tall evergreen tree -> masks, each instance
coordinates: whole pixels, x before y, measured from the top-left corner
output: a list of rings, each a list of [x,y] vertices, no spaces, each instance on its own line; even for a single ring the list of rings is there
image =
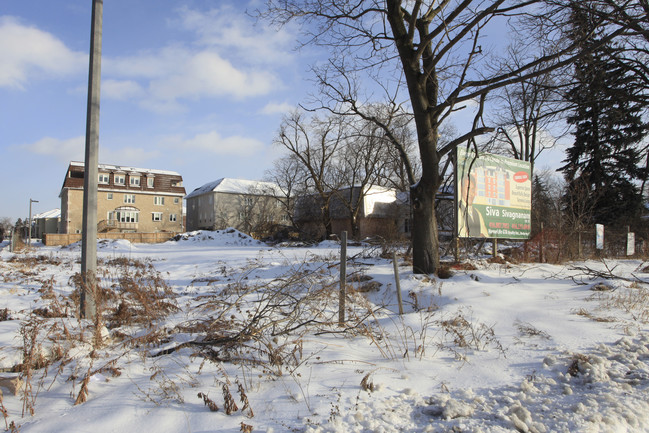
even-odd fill
[[[610,44],[600,45],[597,39],[598,28],[592,12],[588,8],[588,3],[581,3],[573,13],[573,30],[576,38],[590,33],[585,49],[597,48],[576,62],[574,74],[575,85],[567,92],[567,99],[575,107],[567,120],[573,127],[575,140],[573,146],[567,149],[567,156],[562,170],[568,184],[565,200],[567,211],[571,211],[570,204],[587,200],[591,202],[593,211],[589,221],[583,223],[630,224],[638,214],[642,201],[638,184],[645,176],[645,170],[641,167],[642,157],[637,147],[649,130],[649,126],[642,118],[643,107],[634,101],[633,95],[637,88],[635,77],[615,60],[616,47]],[[578,193],[588,197],[571,197]]]

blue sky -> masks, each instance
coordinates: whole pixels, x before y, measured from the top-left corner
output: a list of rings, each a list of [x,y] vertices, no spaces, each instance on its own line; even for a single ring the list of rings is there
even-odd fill
[[[260,179],[281,151],[271,144],[283,115],[306,98],[310,88],[308,69],[316,56],[309,50],[295,51],[295,28],[274,29],[255,22],[244,11],[254,9],[256,1],[109,0],[104,2],[100,134],[100,163],[178,171],[183,176],[187,193],[207,182],[223,177]],[[85,128],[91,12],[92,0],[3,0],[0,12],[0,180],[2,184],[0,217],[23,218],[29,214],[29,199],[39,200],[33,206],[33,212],[37,213],[60,207],[59,194],[69,160],[83,161]]]
[[[256,22],[245,12],[254,10],[263,0],[108,0],[104,2],[100,134],[100,163],[176,171],[183,176],[187,192],[222,177],[260,180],[282,152],[272,144],[283,115],[307,99],[312,88],[309,66],[325,56],[311,47],[295,51],[298,29],[290,27],[275,29]],[[34,214],[60,207],[59,193],[68,164],[72,160],[83,161],[84,153],[89,50],[92,0],[0,0],[0,183],[0,217],[23,218],[29,216],[29,198],[40,201],[32,206]],[[562,148],[544,153],[536,167],[556,166],[563,157]],[[501,50],[506,47],[507,33],[498,28],[490,43]],[[466,126],[471,124],[472,114],[465,109],[453,123]]]

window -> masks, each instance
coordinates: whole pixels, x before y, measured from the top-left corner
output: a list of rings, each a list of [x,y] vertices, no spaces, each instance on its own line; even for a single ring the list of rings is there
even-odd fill
[[[98,182],[100,184],[109,184],[109,174],[107,173],[99,173]]]
[[[162,212],[153,212],[152,215],[152,221],[162,221]]]
[[[109,221],[114,219],[119,222],[124,223],[137,223],[139,220],[139,211],[122,210],[113,211],[111,216],[109,213]]]
[[[176,222],[177,220],[177,215],[175,214],[170,214],[169,217],[169,221],[172,222]]]
[[[129,176],[129,182],[131,187],[139,187],[140,185],[140,176]]]
[[[117,185],[125,185],[125,176],[126,175],[116,174],[114,176],[114,184]]]
[[[244,204],[247,206],[252,206],[253,204],[253,198],[249,197],[245,197],[244,200]]]
[[[174,204],[179,204],[180,200],[180,198],[176,197],[174,199]]]
[[[112,192],[108,192],[106,196],[107,200],[113,200],[113,194]]]
[[[124,203],[128,203],[131,204],[135,203],[135,195],[133,194],[125,194],[124,197]]]
[[[153,188],[154,186],[154,178],[152,177],[147,177],[147,187],[149,188]]]
[[[160,196],[155,196],[154,199],[154,205],[164,205],[164,197]]]
[[[175,181],[171,181],[171,186],[174,187],[182,187],[184,182],[176,180]]]

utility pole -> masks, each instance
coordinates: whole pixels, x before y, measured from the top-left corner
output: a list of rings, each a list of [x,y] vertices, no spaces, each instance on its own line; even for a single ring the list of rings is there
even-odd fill
[[[31,245],[32,229],[32,203],[38,203],[38,201],[30,198],[29,215],[28,234],[28,247],[32,246]]]
[[[92,14],[88,91],[85,155],[85,165],[83,207],[81,273],[83,280],[80,304],[81,309],[80,314],[82,318],[94,320],[96,313],[96,301],[95,294],[97,287],[96,275],[97,261],[97,198],[98,176],[99,124],[100,94],[101,56],[103,10],[103,0],[93,0]]]

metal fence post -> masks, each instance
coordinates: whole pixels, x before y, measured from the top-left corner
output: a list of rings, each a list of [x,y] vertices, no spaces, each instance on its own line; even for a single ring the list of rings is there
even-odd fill
[[[340,266],[340,279],[339,302],[339,324],[340,326],[344,325],[345,321],[345,317],[346,281],[346,268],[347,254],[346,250],[347,244],[347,232],[343,231],[341,234],[341,243]]]
[[[392,256],[395,276],[396,289],[397,293],[398,304],[399,312],[400,315],[403,315],[403,311],[402,296],[401,292],[399,272],[396,252],[393,252],[393,258]]]

